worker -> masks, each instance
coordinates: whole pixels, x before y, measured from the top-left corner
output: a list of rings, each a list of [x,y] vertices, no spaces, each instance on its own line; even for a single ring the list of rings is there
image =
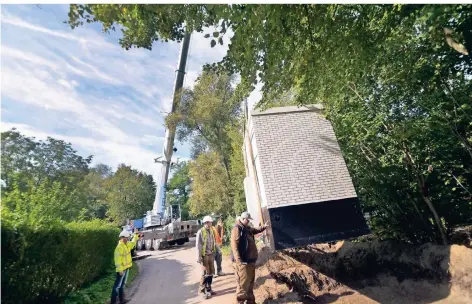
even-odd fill
[[[116,270],[116,277],[114,285],[112,290],[111,297],[111,304],[115,304],[118,297],[121,304],[129,302],[125,297],[124,289],[128,276],[129,270],[132,266],[132,262],[131,251],[136,245],[139,236],[136,228],[134,231],[134,235],[131,241],[129,241],[130,235],[131,237],[131,232],[124,230],[119,235],[120,240],[114,252],[114,259]]]
[[[224,229],[223,225],[222,218],[220,217],[217,222],[217,223],[216,227],[212,226],[213,231],[215,235],[215,239],[218,246],[221,248],[222,246],[224,234]],[[219,276],[223,276],[225,275],[222,270],[222,255],[220,250],[215,253],[215,260],[217,267],[217,272],[215,276],[215,277]]]
[[[211,287],[214,271],[215,255],[218,250],[221,255],[220,249],[216,242],[214,231],[212,228],[213,220],[211,216],[205,216],[202,221],[204,226],[197,232],[196,239],[197,258],[197,262],[201,265],[202,271],[202,276],[200,282],[199,293],[206,299],[215,294]]]
[[[255,297],[253,292],[255,277],[255,266],[258,256],[258,252],[255,241],[254,235],[258,234],[264,231],[269,226],[266,224],[260,228],[254,228],[249,225],[252,218],[248,212],[243,212],[231,232],[231,245],[233,265],[235,271],[235,275],[237,283],[236,298],[236,303],[240,303],[255,304]]]

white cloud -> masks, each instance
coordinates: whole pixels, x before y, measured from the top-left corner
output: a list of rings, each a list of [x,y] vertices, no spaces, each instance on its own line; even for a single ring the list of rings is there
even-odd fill
[[[68,141],[80,148],[87,154],[94,154],[94,163],[101,162],[114,166],[122,161],[155,176],[160,173],[160,165],[152,162],[162,151],[164,127],[164,115],[171,110],[173,87],[181,44],[174,43],[156,43],[151,51],[141,49],[123,50],[116,42],[109,43],[117,37],[103,34],[87,25],[73,31],[67,28],[59,29],[61,17],[57,16],[57,26],[48,19],[52,13],[44,14],[54,6],[46,6],[41,10],[25,10],[17,17],[2,8],[2,43],[1,47],[2,65],[1,73],[2,109],[6,106],[2,114],[2,128],[16,125],[22,133],[40,138],[50,136]],[[225,36],[223,46],[210,47],[210,39],[203,38],[204,33],[194,33],[192,37],[184,84],[192,87],[204,64],[220,61],[227,52],[230,35]],[[41,122],[43,113],[47,113],[48,121]],[[14,112],[28,107],[29,112]],[[181,160],[188,159],[188,155],[181,155]],[[250,98],[257,99],[257,93]]]
[[[24,135],[30,137],[34,137],[38,140],[45,140],[48,136],[71,143],[74,149],[86,150],[89,154],[94,155],[92,165],[103,163],[111,165],[115,170],[120,163],[125,163],[139,170],[153,175],[156,180],[160,176],[161,168],[161,164],[155,163],[154,159],[160,155],[160,154],[137,145],[133,142],[125,142],[119,143],[112,141],[104,141],[95,139],[90,137],[70,136],[59,134],[54,134],[36,129],[26,124],[21,124],[2,122],[1,126],[2,132],[15,128]],[[159,141],[160,138],[150,135],[143,136],[144,141]],[[190,158],[178,156],[174,156],[173,160],[187,160]],[[81,154],[84,158],[88,155]]]
[[[69,89],[71,89],[79,85],[78,84],[76,81],[72,80],[73,81],[68,81],[64,79],[61,79],[57,82],[60,84]]]
[[[2,18],[1,22],[7,24],[38,32],[59,38],[76,41],[84,45],[87,44],[92,44],[101,47],[113,47],[113,45],[107,42],[102,39],[97,39],[98,35],[94,35],[93,39],[87,39],[78,35],[60,31],[48,29],[44,27],[26,22],[22,19],[16,17],[6,13],[2,13]]]
[[[116,78],[114,78],[101,71],[93,65],[87,63],[74,56],[70,56],[70,58],[74,61],[78,63],[90,71],[97,78],[107,83],[113,84],[117,84],[118,85],[123,83],[122,81]],[[94,78],[93,75],[92,77],[88,77],[90,78]]]
[[[140,138],[140,143],[141,143],[145,145],[154,145],[160,143],[161,143],[164,141],[164,137],[161,137],[153,135],[145,135]]]
[[[2,45],[2,46],[0,50],[2,56],[5,56],[11,59],[19,60],[28,61],[34,64],[41,65],[57,70],[59,66],[55,63],[51,61],[36,55],[30,53],[24,52],[20,50],[8,47],[9,46]]]
[[[128,137],[123,131],[108,121],[105,117],[98,115],[95,111],[91,111],[89,106],[76,92],[72,86],[64,86],[64,80],[60,83],[56,83],[54,77],[49,73],[41,69],[34,69],[18,66],[15,68],[2,68],[2,95],[10,98],[16,101],[39,107],[44,107],[49,109],[73,114],[79,124],[83,127],[100,134],[105,137],[124,138]]]

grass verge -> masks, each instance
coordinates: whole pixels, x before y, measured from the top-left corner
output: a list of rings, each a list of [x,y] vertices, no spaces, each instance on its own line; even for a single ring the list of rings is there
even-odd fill
[[[221,251],[223,256],[230,256],[231,248],[229,244],[225,244],[227,245],[223,245],[221,248]]]
[[[116,274],[115,270],[114,265],[108,269],[107,272],[102,275],[95,281],[84,286],[80,289],[71,293],[66,298],[64,302],[66,304],[75,304],[84,303],[88,304],[97,303],[107,303],[110,298],[111,290],[114,283]],[[131,268],[126,285],[129,287],[138,274],[138,266],[134,261]]]

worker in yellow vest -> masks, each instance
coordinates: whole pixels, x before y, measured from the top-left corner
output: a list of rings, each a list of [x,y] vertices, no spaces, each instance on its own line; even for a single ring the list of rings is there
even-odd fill
[[[119,236],[120,240],[114,252],[114,259],[116,270],[116,277],[114,285],[112,290],[111,297],[111,304],[116,304],[118,297],[121,304],[127,303],[129,301],[125,299],[124,289],[128,276],[129,270],[132,266],[132,262],[131,251],[136,245],[139,236],[135,228],[133,239],[129,241],[131,234],[129,231],[125,230],[122,231]]]
[[[211,286],[215,269],[214,270],[215,255],[217,251],[221,254],[219,246],[217,245],[214,230],[212,229],[213,219],[209,216],[205,216],[202,221],[204,226],[197,232],[196,239],[197,258],[197,262],[201,265],[202,271],[202,276],[200,282],[199,292],[206,300],[216,293],[213,291]]]
[[[223,223],[221,217],[218,220],[216,227],[212,226],[213,231],[215,235],[215,239],[218,246],[221,248],[222,246],[224,235],[224,230]],[[221,251],[217,251],[215,254],[215,261],[217,266],[216,269],[217,271],[215,277],[219,276],[223,276],[225,275],[222,270],[222,256]]]

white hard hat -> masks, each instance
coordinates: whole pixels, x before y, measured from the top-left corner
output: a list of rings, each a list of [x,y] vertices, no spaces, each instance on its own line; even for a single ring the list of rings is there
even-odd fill
[[[249,212],[243,212],[240,217],[241,220],[244,219],[254,220],[253,219],[251,216]]]
[[[125,230],[121,231],[121,232],[119,236],[120,238],[125,237],[127,238],[130,237],[131,233],[129,231]]]
[[[209,222],[213,222],[213,218],[210,216],[205,216],[202,221],[204,223]]]

